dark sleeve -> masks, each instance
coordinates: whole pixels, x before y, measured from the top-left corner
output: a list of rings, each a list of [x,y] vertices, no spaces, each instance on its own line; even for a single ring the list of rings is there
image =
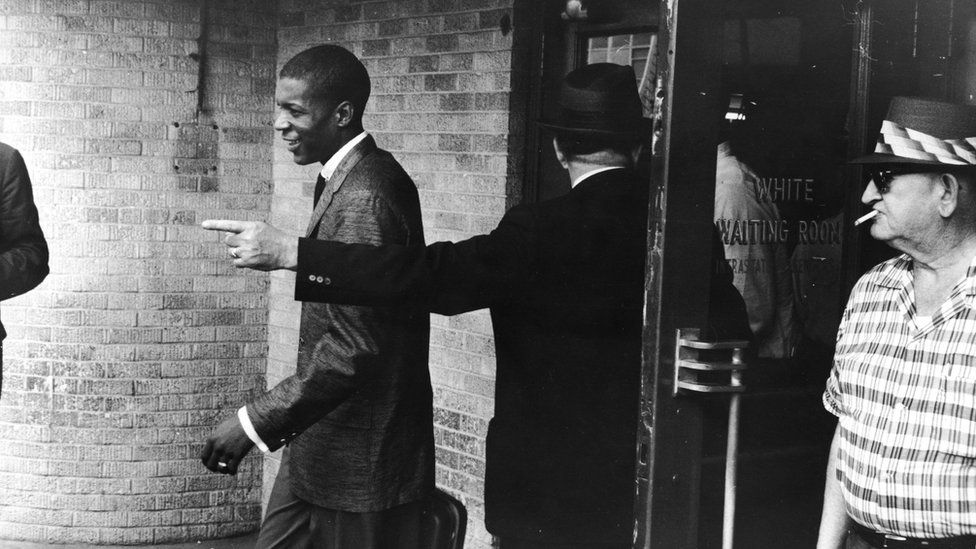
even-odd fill
[[[37,286],[48,275],[48,248],[39,224],[38,215],[33,199],[30,179],[24,162],[19,152],[13,151],[1,167],[2,177],[0,184],[0,300],[17,296]]]
[[[532,275],[536,250],[537,231],[531,210],[517,207],[506,214],[496,229],[489,233],[458,242],[436,242],[425,247],[388,245],[374,246],[307,239],[300,239],[296,283],[296,298],[305,301],[353,304],[386,305],[414,301],[430,312],[451,315],[487,307],[494,302],[512,297],[517,284]]]

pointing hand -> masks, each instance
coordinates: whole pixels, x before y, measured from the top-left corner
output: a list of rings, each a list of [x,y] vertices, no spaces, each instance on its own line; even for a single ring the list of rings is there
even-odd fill
[[[264,271],[283,269],[295,270],[297,266],[298,238],[290,236],[273,226],[263,222],[228,220],[205,220],[201,225],[205,230],[222,231],[227,233],[223,241],[227,245],[235,266],[239,268],[247,268]]]

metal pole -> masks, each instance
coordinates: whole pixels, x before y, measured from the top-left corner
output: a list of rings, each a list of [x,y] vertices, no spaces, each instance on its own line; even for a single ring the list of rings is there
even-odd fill
[[[730,397],[727,449],[726,456],[724,500],[723,513],[723,549],[733,549],[736,496],[736,481],[740,403],[740,393],[734,392]],[[739,388],[742,384],[742,375],[741,370],[731,370],[731,386]],[[732,360],[733,364],[743,364],[743,349],[734,349]]]

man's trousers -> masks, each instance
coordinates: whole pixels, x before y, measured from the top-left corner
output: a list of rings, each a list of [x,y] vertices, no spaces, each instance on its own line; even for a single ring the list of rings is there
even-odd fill
[[[408,503],[382,511],[360,513],[329,509],[315,505],[295,497],[290,488],[290,470],[288,454],[286,450],[269,500],[267,510],[256,545],[256,549],[418,549],[425,502],[420,501]]]

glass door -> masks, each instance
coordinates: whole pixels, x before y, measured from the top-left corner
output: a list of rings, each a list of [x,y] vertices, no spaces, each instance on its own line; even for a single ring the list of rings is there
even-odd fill
[[[727,3],[722,11],[720,65],[716,93],[719,114],[710,121],[717,126],[712,219],[734,287],[744,299],[751,335],[739,423],[735,538],[739,547],[813,547],[819,520],[824,467],[833,421],[819,401],[831,363],[834,338],[842,309],[841,260],[844,231],[845,165],[848,147],[849,85],[853,33],[842,11],[826,3],[762,2]],[[700,547],[720,547],[724,503],[716,487],[724,486],[729,405],[721,399],[704,399]]]
[[[903,94],[974,103],[976,35],[973,3],[957,1],[796,2],[788,0],[674,0],[662,2],[657,35],[660,112],[651,168],[652,197],[648,246],[642,427],[639,439],[638,504],[635,513],[636,546],[660,548],[763,547],[815,547],[828,445],[835,421],[821,406],[820,397],[831,365],[835,332],[849,289],[861,273],[893,253],[852,223],[861,213],[862,175],[845,161],[870,150],[891,96]],[[722,386],[732,384],[728,376],[702,377],[717,390],[698,393],[674,373],[679,367],[676,337],[690,327],[721,340],[722,323],[733,322],[715,290],[730,277],[745,307],[750,338],[736,404]],[[727,450],[730,430],[736,435],[734,514],[727,523]],[[718,364],[729,359],[716,355],[703,359]],[[735,541],[723,546],[723,533]]]

